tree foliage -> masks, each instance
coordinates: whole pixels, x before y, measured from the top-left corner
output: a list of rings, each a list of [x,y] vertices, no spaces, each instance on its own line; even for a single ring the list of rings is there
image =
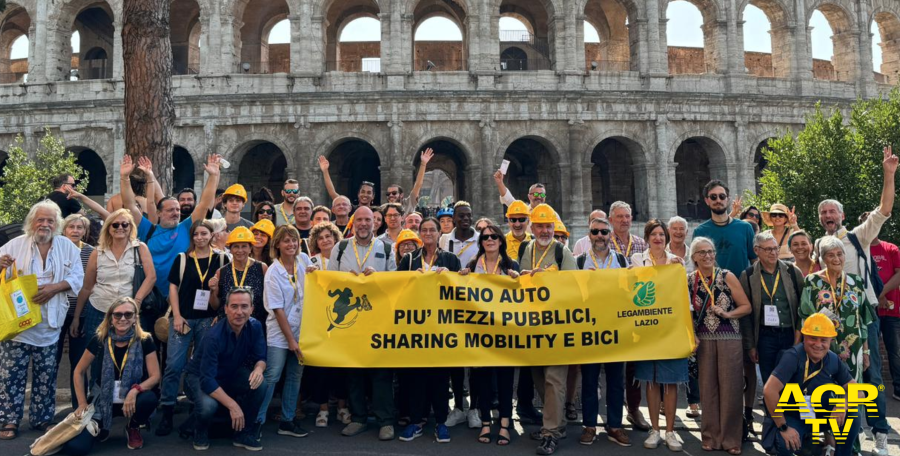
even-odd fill
[[[37,150],[30,154],[24,149],[24,139],[19,135],[8,151],[8,157],[0,179],[3,185],[0,189],[0,224],[17,223],[23,221],[32,205],[53,191],[50,182],[52,178],[64,173],[72,175],[77,181],[76,189],[80,192],[87,188],[88,178],[82,167],[75,163],[76,157],[66,149],[61,139],[55,136],[47,129],[39,142]]]
[[[759,195],[747,195],[744,206],[754,205],[765,211],[773,203],[779,202],[795,208],[800,226],[816,237],[823,235],[824,231],[818,220],[817,206],[823,199],[836,199],[844,205],[847,227],[858,225],[858,217],[864,212],[871,211],[879,204],[883,181],[883,147],[890,145],[898,146],[894,152],[900,154],[900,90],[894,89],[886,99],[861,100],[852,105],[848,123],[838,109],[827,112],[819,105],[808,117],[804,128],[796,137],[789,133],[781,137],[770,140],[762,154],[767,163],[760,180],[761,188]],[[879,237],[894,242],[900,240],[900,226],[895,217],[886,222]]]

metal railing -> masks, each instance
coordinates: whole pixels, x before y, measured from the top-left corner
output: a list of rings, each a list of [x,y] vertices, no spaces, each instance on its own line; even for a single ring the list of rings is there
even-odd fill
[[[531,33],[526,30],[500,30],[500,42],[522,42],[533,43],[535,38]]]
[[[362,72],[381,73],[381,64],[380,60],[375,61],[376,58],[371,58],[374,60],[364,59],[357,59],[327,60],[326,63],[326,71],[331,72]]]
[[[467,70],[467,62],[465,58],[447,59],[429,59],[420,57],[416,59],[414,71],[463,71]]]
[[[552,64],[549,60],[541,58],[534,59],[500,59],[500,71],[529,71],[552,70]]]

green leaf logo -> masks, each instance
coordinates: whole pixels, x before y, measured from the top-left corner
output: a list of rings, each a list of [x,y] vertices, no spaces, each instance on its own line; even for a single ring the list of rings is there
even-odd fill
[[[656,301],[655,283],[651,281],[651,282],[636,282],[633,289],[634,294],[633,301],[636,306],[641,307],[646,307],[654,305]]]

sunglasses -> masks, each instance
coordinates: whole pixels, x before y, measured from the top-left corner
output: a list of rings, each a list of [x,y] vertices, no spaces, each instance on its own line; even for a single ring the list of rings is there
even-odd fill
[[[113,319],[118,320],[130,320],[134,318],[135,314],[135,312],[129,311],[127,312],[113,312],[112,315]]]
[[[509,218],[509,222],[512,223],[526,223],[528,219],[525,217],[517,217],[515,218]]]
[[[787,216],[786,214],[776,213],[771,213],[770,216],[772,218],[787,218]]]
[[[127,229],[131,226],[129,222],[115,222],[110,224],[110,226],[114,229],[118,229],[122,228],[123,229]]]
[[[385,193],[389,196],[395,196],[399,194],[399,192],[397,191],[392,191]]]
[[[484,234],[480,236],[480,240],[482,241],[489,240],[495,240],[495,241],[500,239],[500,236],[496,234]]]
[[[257,213],[262,214],[267,214],[271,215],[275,213],[274,209],[262,209]]]
[[[590,233],[595,236],[599,234],[601,234],[605,236],[609,235],[610,231],[610,229],[592,229],[591,228]]]
[[[708,198],[713,201],[721,200],[723,201],[727,200],[728,196],[724,193],[719,193],[721,194],[710,194],[709,193]]]
[[[563,235],[554,235],[554,238],[559,241],[563,241],[563,240],[567,239],[567,236]]]
[[[299,188],[297,189],[286,189],[282,191],[287,194],[298,194],[299,192]]]
[[[547,194],[544,192],[535,192],[531,194],[533,195],[531,196],[538,198],[546,198]]]

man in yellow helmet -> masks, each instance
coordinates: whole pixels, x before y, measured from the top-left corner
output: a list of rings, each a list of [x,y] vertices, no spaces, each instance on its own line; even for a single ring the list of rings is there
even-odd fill
[[[224,218],[229,232],[240,226],[248,228],[252,227],[253,223],[243,218],[241,213],[247,201],[247,193],[244,187],[240,184],[234,184],[227,188],[223,194],[222,199],[225,211]]]
[[[833,384],[841,385],[846,392],[847,385],[855,382],[846,364],[834,353],[830,351],[831,341],[837,334],[832,320],[822,313],[816,313],[806,319],[802,328],[803,342],[783,352],[780,361],[765,384],[764,391],[765,404],[769,415],[773,421],[775,429],[774,441],[764,437],[763,444],[767,449],[771,449],[781,456],[799,453],[805,435],[811,434],[812,426],[806,423],[797,411],[774,412],[776,408],[785,385],[791,383],[799,384],[804,396],[810,396],[819,386]],[[836,444],[835,456],[852,455],[853,445],[859,433],[861,416],[854,410],[849,410],[852,422],[847,439]],[[848,416],[848,410],[835,415],[842,430]],[[829,400],[833,393],[826,393],[821,400],[823,408],[830,404]],[[824,418],[823,414],[819,413],[818,418]]]
[[[529,221],[530,209],[527,204],[520,200],[517,200],[508,206],[506,214],[510,230],[506,235],[507,253],[511,259],[518,261],[518,253],[521,243],[530,241],[532,237],[529,231]]]

